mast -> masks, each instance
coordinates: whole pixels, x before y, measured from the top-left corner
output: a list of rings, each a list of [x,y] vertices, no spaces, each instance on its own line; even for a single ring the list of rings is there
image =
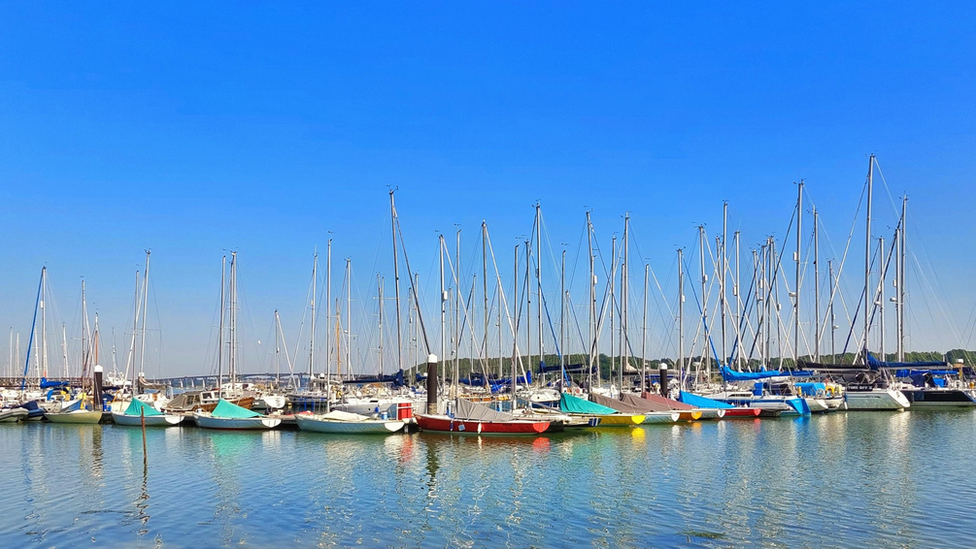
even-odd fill
[[[617,370],[617,357],[614,348],[614,316],[616,313],[616,305],[615,282],[617,262],[616,239],[616,233],[612,237],[611,260],[611,271],[608,279],[610,298],[609,318],[610,360],[610,372],[608,378],[612,389],[613,378]],[[622,387],[622,379],[618,376],[618,392]]]
[[[517,349],[518,351],[517,340],[519,331],[521,316],[521,304],[519,292],[519,254],[520,244],[514,245],[513,280],[513,312],[515,316],[515,320],[513,332],[513,340],[511,364],[510,367],[512,379],[514,379],[516,372],[516,361],[518,358]]]
[[[82,283],[82,371],[81,373],[83,390],[87,392],[89,383],[87,379],[90,355],[91,351],[91,344],[87,312],[85,282],[83,278]],[[45,343],[44,340],[44,318],[42,314],[42,347],[39,356],[43,359]],[[43,300],[42,302],[42,312],[43,314]]]
[[[524,241],[526,255],[525,276],[525,290],[526,306],[525,310],[526,314],[526,330],[527,340],[526,344],[527,362],[528,369],[531,370],[532,366],[531,341],[531,295],[532,295],[530,283],[531,279],[531,252],[530,239]],[[514,376],[513,378],[513,388],[514,386]]]
[[[561,298],[560,303],[560,340],[559,344],[560,356],[560,371],[561,375],[559,385],[561,388],[566,378],[566,355],[567,351],[565,343],[565,317],[566,301],[565,278],[566,250],[563,248],[561,256],[561,271],[560,294]]]
[[[146,249],[146,266],[144,276],[142,291],[143,291],[142,318],[141,344],[140,355],[140,374],[144,374],[145,370],[147,325],[146,321],[147,317],[148,301],[149,276],[150,272],[150,259],[151,251]]]
[[[541,214],[541,206],[537,201],[536,208],[536,263],[537,297],[538,327],[539,349],[539,357],[540,369],[545,360],[544,349],[543,322],[543,304],[541,246],[541,225],[542,221]]]
[[[381,375],[384,371],[384,345],[383,322],[383,279],[381,274],[377,273],[378,308],[378,338],[379,370]]]
[[[220,308],[219,317],[218,340],[218,368],[217,383],[218,397],[222,399],[222,382],[224,350],[224,324],[225,308],[226,304],[225,299],[225,284],[226,254],[222,258],[220,295]]]
[[[125,378],[131,374],[133,398],[135,395],[136,389],[135,344],[138,328],[140,300],[140,273],[137,268],[135,276],[135,285],[133,307],[133,325],[130,342],[130,346],[126,365]]]
[[[799,314],[800,310],[801,259],[802,241],[802,201],[804,182],[802,178],[798,185],[797,214],[796,249],[794,257],[795,269],[795,292],[793,301],[794,329],[793,362],[795,370],[798,361],[800,340],[799,334],[800,324]]]
[[[884,290],[887,267],[887,263],[884,260],[884,236],[878,238],[878,256],[880,265],[879,272],[879,281],[877,294],[878,296],[879,327],[879,352],[882,361],[886,361],[885,352],[885,288]]]
[[[275,361],[276,383],[280,384],[280,341],[281,337],[280,328],[280,318],[278,313],[278,309],[274,309],[275,329],[275,352],[274,350]]]
[[[460,327],[460,293],[459,289],[460,263],[461,228],[458,226],[456,233],[456,241],[454,266],[452,277],[454,294],[453,305],[453,352],[454,356],[453,365],[453,382],[455,398],[457,398],[459,391],[460,347],[460,338],[461,334]]]
[[[814,256],[814,288],[815,300],[814,304],[815,310],[815,334],[814,363],[820,363],[820,354],[822,331],[822,325],[820,317],[820,287],[819,254],[819,220],[817,208],[814,205],[813,212],[813,223],[814,227],[813,234]]]
[[[331,377],[332,344],[331,346],[332,332],[332,323],[331,319],[332,301],[331,295],[332,279],[331,273],[332,257],[332,238],[329,238],[327,242],[326,291],[326,298],[325,302],[326,308],[326,350],[327,360],[325,368],[326,373]],[[311,388],[311,382],[309,382],[309,388]]]
[[[734,240],[735,256],[735,278],[733,282],[733,295],[736,300],[736,312],[734,322],[736,326],[735,335],[735,342],[737,361],[739,364],[739,370],[742,370],[743,357],[742,340],[742,330],[739,328],[743,311],[743,304],[740,291],[741,278],[740,275],[740,231],[735,231],[733,236]]]
[[[229,355],[229,381],[232,392],[235,390],[237,371],[237,335],[236,331],[237,311],[237,283],[236,274],[237,270],[236,257],[236,251],[231,251],[230,274],[230,312],[229,335],[230,344]]]
[[[620,390],[622,395],[623,389],[623,377],[625,369],[629,362],[628,336],[627,332],[628,324],[628,314],[629,286],[628,273],[629,265],[628,261],[629,255],[629,211],[625,216],[623,239],[623,262],[621,268],[620,285],[621,283],[621,349],[620,380]]]
[[[396,225],[397,227],[397,216],[394,203],[394,190],[390,190],[389,194],[390,198],[391,212],[391,228],[393,237],[394,283],[394,294],[396,313],[397,355],[397,369],[402,369],[403,360],[401,330],[401,315],[399,285],[399,279]]]
[[[593,374],[595,355],[597,349],[595,323],[596,311],[596,298],[595,294],[596,276],[594,273],[594,260],[592,242],[592,236],[593,230],[590,211],[586,211],[587,227],[587,233],[589,268],[589,325],[588,329],[589,333],[589,353],[588,382],[587,391],[592,390]]]
[[[315,328],[316,314],[315,307],[317,292],[317,273],[318,255],[316,250],[313,255],[312,286],[312,292],[310,306],[311,319],[310,326],[309,368],[308,372],[309,386],[310,388],[314,374],[314,360],[315,338]]]
[[[835,334],[837,328],[834,307],[834,302],[833,298],[834,294],[834,286],[835,282],[834,277],[833,260],[828,260],[829,292],[831,296],[831,300],[828,304],[830,322],[831,342],[831,362],[832,364],[836,363],[836,339]]]
[[[482,278],[484,325],[482,351],[482,355],[487,363],[489,359],[488,350],[489,324],[489,319],[490,315],[487,288],[487,225],[484,219],[482,222]],[[487,366],[485,367],[486,383],[488,377]]]
[[[907,233],[906,229],[907,219],[907,204],[908,198],[903,196],[899,246],[899,268],[897,294],[898,332],[897,336],[898,354],[897,361],[904,362],[905,344],[905,316],[906,294],[906,269],[907,257],[906,253]]]
[[[351,258],[346,258],[346,278],[347,286],[346,290],[347,296],[347,334],[346,355],[347,373],[352,374],[351,351],[352,344],[351,315]]]
[[[700,254],[701,308],[702,319],[704,338],[704,345],[702,357],[705,366],[706,374],[706,379],[709,383],[711,379],[710,359],[708,351],[710,334],[708,328],[706,289],[707,275],[705,269],[705,253],[704,225],[699,225]]]
[[[873,168],[875,160],[875,155],[871,154],[869,158],[869,169],[867,177],[867,200],[866,217],[865,240],[865,262],[864,285],[864,326],[863,349],[859,349],[858,353],[862,358],[863,364],[867,364],[867,360],[866,355],[860,354],[867,350],[870,325],[870,318],[869,311],[871,298],[870,285],[870,278],[871,270],[870,266],[871,244],[871,221],[873,190]]]
[[[441,360],[440,373],[441,377],[439,386],[444,387],[447,355],[446,352],[446,306],[448,298],[445,286],[444,257],[446,244],[443,234],[439,234],[439,245],[440,303],[440,327],[441,342],[440,356]]]
[[[42,285],[40,305],[41,311],[41,326],[40,351],[37,356],[39,357],[41,365],[39,369],[46,378],[46,373],[48,361],[46,318],[46,295],[47,291],[46,272],[46,266],[42,271],[43,284]],[[84,301],[84,281],[82,281],[83,287],[83,303]]]
[[[641,385],[642,394],[646,389],[645,385],[647,376],[646,347],[647,339],[647,316],[648,294],[648,286],[649,264],[645,264],[644,275],[642,323],[642,334],[641,357],[642,372]]]
[[[677,269],[678,275],[678,322],[679,340],[678,361],[679,377],[682,389],[684,388],[684,374],[685,370],[684,355],[684,330],[683,319],[684,303],[685,299],[684,294],[683,251],[680,247],[677,251],[677,259],[678,265]]]
[[[723,201],[723,231],[720,246],[718,246],[719,274],[719,287],[721,334],[721,349],[722,353],[721,358],[722,363],[727,364],[728,360],[727,344],[726,325],[727,289],[726,285],[727,267],[726,245],[727,241],[728,217],[728,201]]]

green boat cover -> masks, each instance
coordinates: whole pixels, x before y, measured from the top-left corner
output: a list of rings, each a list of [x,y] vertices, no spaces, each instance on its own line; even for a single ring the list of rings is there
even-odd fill
[[[262,414],[253,411],[236,405],[223,399],[220,399],[211,415],[213,417],[239,419],[258,417],[263,417]]]
[[[567,393],[562,393],[560,401],[560,410],[567,413],[590,414],[615,414],[619,412],[615,409],[611,408],[579,398]]]
[[[162,413],[151,406],[137,399],[133,399],[123,414],[130,416],[145,416],[145,417],[162,415]]]

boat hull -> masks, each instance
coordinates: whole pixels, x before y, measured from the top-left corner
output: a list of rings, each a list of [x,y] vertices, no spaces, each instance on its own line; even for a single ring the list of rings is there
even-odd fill
[[[113,422],[118,425],[127,426],[142,426],[144,419],[146,427],[155,426],[170,426],[179,424],[183,419],[181,416],[169,414],[146,416],[127,415],[123,413],[113,412],[112,415]]]
[[[877,389],[868,391],[847,391],[845,394],[845,400],[847,405],[847,409],[851,411],[892,410],[899,410],[908,408],[912,405],[907,398],[899,391],[891,389]]]
[[[456,419],[448,416],[417,414],[415,418],[421,430],[459,434],[486,435],[496,434],[505,435],[538,435],[545,431],[550,425],[550,421],[535,421],[517,420],[497,422]]]
[[[27,418],[28,412],[25,408],[12,408],[0,410],[0,423],[14,423]]]
[[[762,412],[762,410],[758,408],[738,407],[730,408],[724,409],[724,419],[745,418],[758,418]]]
[[[681,414],[676,411],[672,412],[649,412],[645,414],[643,424],[668,424],[678,422]]]
[[[280,424],[281,420],[278,418],[258,417],[250,418],[228,418],[214,417],[209,414],[199,412],[193,414],[194,420],[197,426],[202,428],[226,430],[266,430],[271,429]]]
[[[295,419],[299,428],[303,431],[339,434],[391,434],[401,430],[406,426],[405,422],[398,420],[377,420],[353,421],[334,420],[306,415],[296,415]]]
[[[900,391],[907,399],[910,403],[912,408],[936,408],[959,407],[976,407],[976,395],[972,390],[958,389],[928,388],[930,389],[904,389]]]
[[[100,422],[102,415],[102,411],[78,410],[66,412],[49,412],[45,413],[45,418],[51,422],[69,424],[96,424]]]

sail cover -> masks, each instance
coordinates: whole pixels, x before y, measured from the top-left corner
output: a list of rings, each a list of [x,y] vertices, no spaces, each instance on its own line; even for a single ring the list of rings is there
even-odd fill
[[[263,417],[261,414],[236,405],[223,399],[220,399],[211,415],[217,418],[224,418],[241,419],[257,417]]]
[[[496,411],[484,405],[462,399],[458,399],[454,413],[455,418],[463,420],[490,422],[504,422],[513,420],[514,416],[510,413]]]
[[[659,411],[682,410],[690,410],[695,408],[694,406],[653,393],[645,392],[640,400],[649,402],[656,407],[655,410]],[[632,395],[623,395],[627,397]]]
[[[679,399],[681,402],[702,408],[721,408],[725,409],[735,407],[727,403],[682,391],[680,394]]]
[[[568,413],[589,414],[613,414],[618,412],[615,409],[579,398],[567,393],[562,393],[560,401],[560,409],[564,412]]]
[[[591,402],[614,409],[614,410],[628,414],[642,414],[647,411],[632,404],[624,401],[593,393],[590,396]]]
[[[145,417],[163,415],[158,410],[137,399],[133,399],[123,414],[131,416],[139,416],[144,415]]]

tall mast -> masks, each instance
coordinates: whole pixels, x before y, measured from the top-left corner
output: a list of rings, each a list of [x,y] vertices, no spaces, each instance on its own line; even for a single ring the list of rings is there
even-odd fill
[[[589,262],[589,324],[589,348],[588,385],[587,389],[592,391],[593,371],[595,359],[595,354],[597,349],[595,324],[596,310],[596,298],[595,293],[596,277],[594,273],[594,260],[592,242],[592,237],[593,229],[591,219],[590,211],[586,211],[587,227],[588,254]]]
[[[391,213],[391,227],[393,235],[392,244],[393,242],[394,278],[394,292],[396,315],[397,353],[397,368],[402,370],[403,359],[401,329],[401,313],[400,304],[399,281],[398,259],[397,248],[397,216],[394,201],[394,189],[389,192],[390,197]]]
[[[796,245],[796,249],[794,257],[795,269],[795,280],[793,305],[794,325],[794,331],[793,358],[794,368],[798,361],[800,340],[799,334],[800,322],[800,295],[801,273],[802,228],[802,201],[804,182],[802,178],[798,185],[797,214]]]
[[[383,289],[383,279],[381,274],[377,273],[378,308],[378,328],[379,332],[378,336],[379,348],[378,352],[379,356],[379,369],[380,373],[384,372],[384,341],[383,310],[384,306]]]
[[[532,363],[531,329],[532,325],[531,320],[531,295],[532,295],[530,283],[531,279],[531,252],[530,239],[524,240],[526,260],[525,271],[525,290],[526,306],[525,310],[526,314],[526,331],[527,339],[526,343],[527,363],[527,368],[531,370],[533,362]]]
[[[40,370],[46,378],[48,360],[47,341],[46,318],[46,293],[47,288],[46,275],[46,266],[42,270],[42,284],[40,305],[41,311],[41,341],[40,352],[36,355],[40,358],[41,366]],[[83,293],[83,306],[84,304],[84,281],[82,281]]]
[[[325,302],[326,310],[326,351],[327,359],[325,367],[325,372],[331,376],[331,367],[332,347],[331,343],[332,335],[332,323],[331,319],[332,301],[331,295],[332,279],[331,273],[332,257],[332,238],[328,238],[327,244],[326,288],[326,298]]]
[[[565,317],[566,301],[565,278],[566,250],[563,248],[561,256],[560,309],[560,342],[559,342],[561,374],[559,385],[561,388],[566,378],[566,371],[565,371],[567,351],[565,341]]]
[[[870,277],[871,271],[870,267],[871,245],[871,221],[873,190],[873,167],[875,159],[875,155],[871,154],[869,158],[869,169],[867,177],[867,200],[866,217],[865,240],[865,262],[864,285],[864,308],[863,312],[864,322],[864,326],[863,349],[859,349],[858,353],[862,358],[864,364],[868,363],[865,355],[860,354],[867,350],[870,324],[870,316],[869,312],[871,299],[870,284]]]
[[[541,214],[541,206],[538,202],[536,205],[536,269],[537,291],[538,332],[539,344],[539,359],[540,367],[544,360],[544,351],[543,320],[542,270],[541,266],[542,262],[541,249],[541,225],[542,221]]]
[[[885,352],[885,287],[884,289],[887,268],[887,264],[884,260],[884,236],[878,238],[878,255],[880,267],[879,270],[879,281],[877,294],[878,296],[879,330],[879,350],[881,361],[886,361]]]
[[[236,251],[231,251],[230,276],[230,314],[229,337],[230,341],[229,358],[229,381],[233,392],[236,383],[237,369],[237,329],[236,325],[237,317],[237,278]]]
[[[621,334],[620,345],[621,349],[620,380],[620,389],[622,394],[623,388],[623,375],[629,361],[628,336],[627,332],[628,322],[629,280],[628,281],[629,258],[629,211],[625,216],[623,239],[623,262],[621,268],[620,282],[621,288]]]
[[[736,300],[736,311],[734,321],[736,326],[735,335],[736,356],[740,371],[743,361],[742,336],[740,327],[743,310],[743,302],[741,297],[740,258],[740,231],[735,231],[733,236],[734,240],[735,256],[735,278],[733,282],[733,295]]]
[[[711,378],[710,359],[708,350],[710,339],[708,327],[706,290],[707,275],[705,269],[705,252],[704,225],[699,225],[700,255],[700,270],[701,292],[701,309],[704,338],[704,344],[702,356],[706,372],[706,380],[710,382]]]
[[[487,288],[487,224],[483,219],[482,226],[482,278],[484,326],[482,352],[482,354],[487,364],[489,360],[488,348],[489,326],[489,319],[490,315]],[[488,377],[487,366],[485,372],[486,378]]]
[[[141,304],[140,293],[140,272],[137,268],[135,276],[135,285],[133,307],[133,326],[130,341],[130,346],[128,354],[125,373],[125,378],[131,374],[132,386],[132,392],[134,397],[136,390],[136,374],[135,355],[136,349],[135,345],[138,329],[139,317],[140,313],[139,308]]]
[[[518,359],[517,348],[517,340],[519,333],[521,314],[521,304],[519,292],[519,256],[520,244],[514,245],[513,280],[514,293],[513,298],[513,312],[515,316],[513,335],[512,355],[510,368],[512,379],[516,374],[516,360]]]
[[[907,233],[906,229],[907,219],[907,203],[908,199],[905,195],[902,202],[902,211],[900,228],[899,249],[899,268],[897,293],[898,332],[897,336],[898,354],[897,360],[900,362],[904,361],[905,344],[905,334],[906,276],[906,268],[907,260],[906,249]]]
[[[678,363],[679,377],[683,391],[685,366],[684,359],[684,326],[683,321],[684,303],[685,299],[684,294],[683,253],[683,251],[680,247],[677,251],[677,259],[678,265],[677,269],[678,277],[678,326],[679,338]]]
[[[352,344],[351,313],[351,258],[346,258],[346,278],[347,286],[346,290],[347,296],[347,333],[346,356],[347,372],[352,374],[351,351]]]
[[[647,316],[648,294],[648,286],[649,264],[645,264],[644,275],[642,323],[641,365],[642,366],[641,389],[642,394],[646,389],[645,385],[647,376],[646,347],[647,339]]]
[[[609,318],[610,362],[610,372],[608,379],[612,386],[613,378],[617,371],[617,357],[614,348],[614,317],[616,313],[616,305],[615,282],[617,266],[616,233],[612,237],[611,260],[611,271],[608,279],[610,298]],[[622,379],[618,378],[618,383],[622,383]],[[618,385],[618,390],[623,386]]]
[[[82,279],[82,372],[81,376],[83,389],[87,391],[88,387],[88,382],[89,364],[91,349],[91,343],[87,312],[85,281]],[[44,342],[44,316],[42,315],[42,345],[41,352],[38,356],[43,358],[45,345]],[[40,365],[39,370],[44,367]]]
[[[280,385],[280,345],[281,335],[280,318],[278,313],[278,309],[274,309],[275,329],[275,361],[276,382]]]
[[[815,364],[820,362],[820,354],[822,331],[822,325],[820,317],[820,287],[819,254],[819,220],[817,208],[813,207],[813,223],[814,227],[813,234],[814,256],[814,288],[815,300],[814,304],[815,310],[815,335],[814,359]]]
[[[140,374],[145,373],[146,346],[147,326],[148,292],[149,285],[150,263],[150,259],[151,251],[146,249],[146,265],[142,289],[143,293],[142,316],[140,360]]]
[[[226,254],[222,258],[220,295],[220,299],[218,337],[218,361],[217,359],[218,371],[217,382],[218,398],[222,397],[222,382],[224,351],[224,321],[226,304],[225,299],[225,282],[226,260]]]
[[[309,353],[309,369],[308,374],[309,384],[310,388],[314,374],[314,360],[315,338],[315,332],[316,314],[315,307],[317,292],[317,273],[318,255],[316,250],[313,255],[312,287],[311,304],[310,311],[311,315],[310,332],[311,330]]]
[[[830,321],[831,343],[831,364],[836,363],[836,341],[835,334],[837,328],[834,307],[834,279],[833,260],[828,260],[829,292],[831,298],[828,304]]]
[[[459,392],[460,346],[460,338],[461,334],[460,329],[460,293],[459,289],[460,263],[461,227],[458,227],[456,233],[455,262],[454,260],[453,279],[454,298],[453,301],[453,330],[454,374],[453,384],[456,398]]]
[[[447,339],[446,326],[446,307],[448,299],[445,283],[444,260],[444,256],[446,245],[443,234],[440,234],[438,239],[439,243],[439,252],[438,257],[439,261],[440,299],[440,332],[441,338],[440,347],[440,357],[441,361],[440,372],[441,377],[440,382],[440,387],[444,387],[446,364],[447,357],[446,352]]]
[[[726,328],[726,309],[727,297],[726,293],[727,259],[726,251],[728,220],[728,201],[723,201],[723,231],[720,246],[718,246],[719,274],[719,287],[721,334],[721,360],[724,365],[728,363],[727,341]]]

